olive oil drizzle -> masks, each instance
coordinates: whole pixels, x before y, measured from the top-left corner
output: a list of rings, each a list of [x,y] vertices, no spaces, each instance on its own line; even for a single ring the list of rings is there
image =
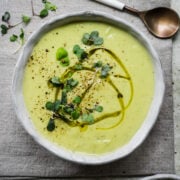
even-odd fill
[[[120,106],[121,110],[119,111],[114,112],[110,113],[107,113],[99,117],[95,118],[94,122],[91,124],[94,124],[110,117],[116,117],[120,115],[120,118],[117,123],[116,123],[110,127],[99,127],[96,129],[102,130],[106,130],[114,128],[120,124],[123,121],[125,114],[126,109],[128,108],[132,101],[133,97],[133,83],[131,78],[130,75],[122,62],[119,57],[118,57],[110,50],[106,48],[102,47],[97,47],[99,48],[94,48],[89,51],[88,54],[87,60],[89,60],[93,54],[100,50],[106,51],[118,64],[124,71],[126,75],[127,76],[117,75],[116,78],[122,78],[128,81],[129,81],[130,87],[130,97],[126,106],[124,104],[123,95],[116,86],[113,82],[109,74],[105,79],[110,86],[117,92],[117,96]],[[60,78],[64,83],[65,83],[67,79],[72,77],[76,72],[81,71],[89,71],[94,73],[93,81],[85,90],[82,94],[81,97],[81,101],[77,107],[80,107],[81,104],[86,95],[90,90],[95,83],[95,79],[96,79],[98,74],[100,77],[100,75],[99,71],[95,69],[83,66],[83,64],[80,65],[82,65],[81,69],[75,69],[75,65],[70,67],[64,72]],[[53,114],[53,118],[56,119],[61,119],[69,125],[73,127],[75,126],[79,126],[80,128],[84,128],[84,126],[90,125],[92,125],[87,122],[81,121],[76,120],[76,121],[73,120],[62,112],[57,112]],[[57,100],[59,95],[62,90],[59,86],[56,90],[55,95],[55,100]]]

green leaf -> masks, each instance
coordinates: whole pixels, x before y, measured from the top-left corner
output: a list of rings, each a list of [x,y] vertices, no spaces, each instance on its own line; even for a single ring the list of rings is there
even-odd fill
[[[60,64],[64,67],[69,66],[70,65],[70,61],[68,57],[66,57],[60,60]]]
[[[21,27],[21,32],[19,36],[21,40],[21,43],[23,46],[24,42],[24,31]]]
[[[22,21],[26,24],[28,24],[31,20],[32,19],[28,16],[24,15],[22,15]]]
[[[10,41],[13,42],[17,41],[18,37],[18,36],[14,34],[10,37]]]
[[[63,89],[61,96],[61,103],[62,105],[66,105],[67,103],[67,92],[64,90]]]
[[[45,9],[52,11],[56,11],[57,8],[58,7],[50,2],[46,1],[45,4]]]
[[[47,3],[49,1],[45,0],[42,0],[42,3]]]
[[[79,64],[75,64],[73,67],[74,70],[82,70],[83,68],[82,64],[78,63]]]
[[[56,112],[60,110],[61,106],[61,101],[60,100],[56,100],[54,103],[54,111],[56,111]]]
[[[64,85],[63,82],[61,82],[60,78],[56,76],[52,78],[48,81],[55,87],[60,87]]]
[[[99,37],[99,32],[97,31],[92,31],[90,34],[86,33],[83,35],[82,40],[83,44],[88,45],[102,45],[104,41],[103,42],[103,38]]]
[[[55,129],[55,123],[54,119],[50,118],[50,119],[47,126],[47,130],[51,132]]]
[[[102,63],[103,65],[102,61],[99,61],[93,64],[94,69],[95,68],[99,68],[102,67]]]
[[[65,112],[71,115],[71,114],[74,110],[74,108],[69,106],[70,105],[67,105],[63,108],[64,112]]]
[[[8,28],[6,25],[2,24],[1,27],[1,33],[3,34],[7,34]]]
[[[101,72],[101,78],[106,78],[107,77],[109,72],[112,68],[113,67],[111,67],[107,64],[103,66],[102,65]]]
[[[48,10],[46,9],[44,9],[40,11],[40,17],[43,18],[47,16],[48,16]]]
[[[94,42],[90,40],[90,35],[87,33],[85,33],[82,38],[82,40],[83,44],[88,45],[92,45],[93,43]]]
[[[80,104],[82,99],[81,98],[80,96],[76,96],[73,101],[73,103],[78,104]]]
[[[2,21],[7,22],[9,21],[10,17],[11,17],[9,12],[5,12],[3,16],[2,17]]]
[[[94,45],[102,45],[104,41],[103,38],[99,37],[94,40]]]
[[[80,116],[80,111],[78,110],[74,110],[71,114],[72,118],[75,120],[79,118]]]
[[[80,48],[80,46],[78,45],[74,45],[73,49],[73,53],[77,56],[79,61],[82,62],[83,62],[84,59],[87,58],[88,55],[86,51],[85,53],[85,50]]]
[[[82,116],[82,120],[85,122],[90,123],[88,124],[93,124],[94,122],[94,118],[92,114],[83,114]]]
[[[54,111],[54,103],[53,103],[49,101],[47,102],[46,102],[45,106],[47,110]]]
[[[73,79],[73,78],[67,80],[67,85],[69,85],[71,87],[76,87],[77,86],[79,82],[78,81]]]
[[[59,60],[60,60],[68,56],[68,53],[66,49],[62,47],[61,47],[57,49],[56,54],[56,59]]]
[[[103,107],[98,105],[95,105],[94,110],[98,112],[102,112],[103,111]]]

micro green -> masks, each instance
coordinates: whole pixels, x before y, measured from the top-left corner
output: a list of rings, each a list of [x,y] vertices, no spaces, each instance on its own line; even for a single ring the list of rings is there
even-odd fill
[[[45,106],[47,110],[54,111],[54,103],[49,101],[47,102],[46,102]]]
[[[78,63],[74,65],[73,68],[75,70],[82,70],[83,68],[82,64],[80,63]]]
[[[72,110],[71,117],[74,119],[72,120],[77,120],[80,116],[80,111],[76,109],[73,111]]]
[[[52,11],[56,11],[57,7],[57,6],[48,1],[46,1],[45,4],[45,9]]]
[[[87,122],[89,124],[93,124],[94,120],[94,118],[92,114],[84,114],[81,116],[82,120],[82,121]]]
[[[76,104],[80,104],[82,99],[81,98],[80,96],[76,96],[73,100],[73,103]]]
[[[42,9],[40,12],[39,16],[42,18],[46,17],[47,15],[48,17],[48,13],[49,14],[47,9],[45,8],[46,9]]]
[[[56,58],[59,62],[60,60],[60,64],[65,67],[65,66],[69,66],[70,62],[68,55],[68,53],[66,49],[62,47],[61,47],[57,49],[56,54]]]
[[[22,15],[22,19],[23,23],[27,24],[31,21],[31,17],[24,15]]]
[[[87,55],[88,55],[86,51],[83,49],[81,49],[79,45],[74,45],[73,50],[73,52],[77,57],[80,62],[83,62],[86,57],[87,59]]]
[[[68,53],[66,49],[62,47],[61,47],[57,49],[56,54],[56,59],[59,60],[60,60],[68,56]]]
[[[69,57],[67,57],[63,58],[60,62],[60,64],[64,67],[71,65],[70,64],[70,62]]]
[[[93,66],[94,68],[98,68],[102,67],[103,64],[102,61],[98,61],[94,63]]]
[[[48,81],[55,87],[59,87],[63,86],[63,82],[61,82],[60,78],[56,76],[54,77],[53,77]]]
[[[11,17],[9,12],[6,11],[2,17],[2,21],[3,21],[7,23],[8,23],[8,22],[10,18]]]
[[[61,94],[61,103],[62,105],[66,105],[67,103],[67,91],[65,90],[63,90]]]
[[[21,27],[21,32],[19,36],[19,37],[21,41],[22,46],[24,43],[24,31]]]
[[[7,26],[3,24],[1,24],[1,34],[4,34],[2,35],[7,34],[9,28]]]
[[[67,80],[67,85],[71,87],[72,88],[76,87],[77,86],[79,82],[76,80],[72,78]]]
[[[10,36],[10,41],[13,42],[17,41],[18,37],[17,35],[13,34],[14,35]]]
[[[103,38],[99,37],[99,32],[97,31],[93,31],[89,34],[90,33],[85,33],[82,38],[82,40],[83,44],[88,45],[102,45],[104,41]]]
[[[103,111],[103,107],[98,105],[95,105],[94,110],[98,112],[102,112]]]
[[[55,123],[54,119],[50,118],[47,126],[47,130],[51,132],[55,129]]]
[[[103,65],[101,69],[101,76],[100,74],[101,78],[106,78],[108,76],[109,72],[112,68],[110,65],[106,64],[107,65]]]

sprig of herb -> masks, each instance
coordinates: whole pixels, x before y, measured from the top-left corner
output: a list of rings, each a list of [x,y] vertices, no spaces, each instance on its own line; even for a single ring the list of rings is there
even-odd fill
[[[82,120],[82,121],[87,122],[89,124],[93,124],[94,122],[94,118],[92,114],[84,114],[81,116]]]
[[[5,25],[3,24],[1,24],[1,33],[2,35],[7,34],[9,28]]]
[[[11,17],[9,12],[6,11],[2,17],[2,21],[7,22],[5,23],[9,23],[10,17]]]
[[[109,71],[113,68],[108,64],[104,65],[103,65],[101,69],[101,73],[100,77],[102,78],[106,78],[109,74]]]
[[[65,66],[69,66],[70,62],[68,55],[68,53],[66,49],[62,47],[61,47],[57,49],[56,54],[56,58],[59,62],[60,60],[60,64],[65,67]]]
[[[31,17],[30,17],[26,15],[22,15],[22,22],[26,24],[27,24],[31,21]]]
[[[10,41],[13,42],[17,41],[18,37],[18,36],[14,34],[10,37]]]
[[[79,47],[81,46],[77,45],[74,45],[73,49],[73,53],[77,56],[79,61],[82,62],[86,59],[88,55],[86,51],[83,49]]]
[[[95,105],[94,110],[98,112],[102,112],[103,111],[103,107],[98,105]]]
[[[82,38],[82,40],[83,44],[88,45],[102,45],[104,41],[103,38],[99,37],[99,32],[97,31],[93,31],[89,34],[90,33],[85,33]]]
[[[81,98],[80,96],[76,96],[73,101],[74,104],[80,104],[82,99]]]
[[[50,118],[47,126],[47,130],[51,132],[55,129],[55,123],[54,119]]]
[[[98,61],[93,64],[93,68],[98,68],[102,67],[103,64],[102,61]]]
[[[49,84],[50,82],[53,86],[54,87],[63,87],[64,84],[63,83],[60,79],[59,77],[55,76],[50,79],[49,80]]]

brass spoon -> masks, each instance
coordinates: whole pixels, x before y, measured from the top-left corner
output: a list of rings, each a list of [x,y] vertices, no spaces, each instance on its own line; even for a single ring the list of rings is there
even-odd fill
[[[129,7],[122,3],[117,0],[94,0],[120,10],[125,10],[134,14],[140,17],[142,21],[143,21],[147,28],[151,33],[157,37],[162,38],[169,38],[176,34],[179,28],[180,24],[180,20],[178,14],[173,10],[169,8],[164,7],[160,7],[146,11],[139,11],[133,8]]]

